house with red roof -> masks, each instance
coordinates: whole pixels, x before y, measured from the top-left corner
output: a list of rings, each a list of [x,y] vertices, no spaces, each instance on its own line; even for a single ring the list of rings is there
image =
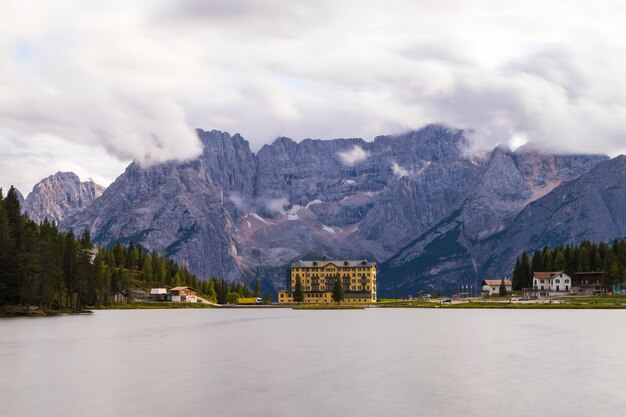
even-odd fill
[[[535,298],[543,298],[566,295],[571,292],[572,284],[572,278],[563,271],[543,272],[539,271],[534,273],[533,278],[533,289],[524,289],[524,295]]]

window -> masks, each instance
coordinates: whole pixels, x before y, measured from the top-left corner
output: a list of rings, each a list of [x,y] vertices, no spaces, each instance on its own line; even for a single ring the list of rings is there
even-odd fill
[[[556,286],[556,291],[557,291],[561,290],[559,289],[559,285]]]
[[[543,278],[540,282],[543,284],[544,282]]]
[[[560,280],[558,279],[554,281],[558,284],[559,282],[560,284]]]
[[[569,283],[569,279],[565,279],[565,281],[564,281],[566,284]]]

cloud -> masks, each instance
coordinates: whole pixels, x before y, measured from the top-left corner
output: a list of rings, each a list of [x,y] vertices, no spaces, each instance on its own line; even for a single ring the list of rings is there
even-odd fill
[[[391,167],[394,175],[398,176],[399,177],[409,176],[410,174],[409,170],[408,170],[397,163],[398,162],[393,161]]]
[[[552,152],[604,152],[613,155],[626,151],[624,136],[626,125],[626,40],[622,30],[625,5],[618,0],[568,2],[469,0],[463,3],[438,0],[362,0],[299,2],[284,0],[252,1],[153,0],[90,2],[59,0],[53,6],[30,0],[10,0],[0,15],[0,126],[21,140],[12,145],[16,152],[37,152],[33,137],[57,137],[65,146],[67,159],[95,176],[115,178],[99,164],[88,164],[76,149],[93,149],[94,154],[122,161],[134,159],[149,165],[163,160],[191,158],[201,149],[193,129],[197,127],[242,133],[255,150],[279,136],[306,138],[362,137],[369,141],[377,135],[398,133],[434,122],[473,131],[472,142],[480,150],[522,137]],[[18,174],[0,168],[3,183],[20,181]],[[38,167],[27,159],[21,171],[38,172]]]
[[[285,213],[285,207],[289,206],[289,201],[286,197],[271,198],[249,197],[236,192],[231,192],[228,197],[229,199],[235,206],[240,213],[256,212],[268,217],[272,217],[276,215],[280,215]]]
[[[32,189],[33,185],[42,179],[58,171],[73,171],[84,181],[92,177],[97,184],[108,186],[117,176],[121,174],[130,162],[129,160],[119,160],[108,153],[103,148],[73,143],[56,136],[47,134],[38,134],[25,137],[21,134],[0,128],[0,187],[7,190],[10,185],[14,185],[26,196]]]
[[[269,213],[273,215],[278,214],[284,214],[285,210],[285,207],[289,205],[289,200],[283,197],[283,198],[270,199],[266,199],[262,200],[263,205],[264,203],[265,208]]]
[[[365,151],[361,146],[355,145],[352,149],[342,152],[338,152],[338,155],[344,165],[349,166],[353,166],[357,164],[366,160],[370,156],[369,152]]]

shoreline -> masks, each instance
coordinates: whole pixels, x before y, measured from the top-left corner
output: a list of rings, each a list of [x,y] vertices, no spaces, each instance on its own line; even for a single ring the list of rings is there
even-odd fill
[[[327,310],[361,310],[379,308],[401,309],[406,308],[413,309],[417,308],[430,309],[506,309],[529,310],[548,309],[565,310],[607,310],[626,309],[626,296],[620,295],[610,295],[608,296],[594,296],[535,301],[514,301],[503,299],[487,300],[481,299],[464,301],[446,302],[439,300],[432,301],[404,300],[382,300],[376,303],[350,304],[277,304],[243,305],[221,305],[202,303],[146,302],[141,301],[107,306],[87,306],[83,311],[76,311],[71,309],[55,310],[41,310],[37,308],[12,305],[7,305],[0,307],[0,318],[21,317],[47,317],[65,315],[91,314],[99,310],[153,310],[184,309],[265,309],[288,308],[295,310],[310,310],[314,311]]]

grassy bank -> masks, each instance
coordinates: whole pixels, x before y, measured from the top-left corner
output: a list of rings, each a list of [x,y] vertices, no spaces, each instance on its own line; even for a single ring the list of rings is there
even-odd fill
[[[509,302],[511,300],[504,297],[490,298],[481,300],[474,300],[470,302],[450,303],[443,303],[439,300],[425,301],[382,300],[377,303],[377,307],[388,308],[440,308],[463,309],[626,309],[626,295],[608,295],[606,296],[574,297],[563,297],[558,299],[535,302]]]
[[[626,309],[626,304],[601,303],[582,303],[578,302],[542,303],[514,303],[492,302],[474,302],[470,303],[465,303],[442,305],[439,308],[462,309]]]
[[[58,310],[50,309],[52,310],[43,310],[36,308],[29,308],[24,306],[14,305],[5,305],[0,307],[0,317],[40,317],[60,315],[69,314],[79,314],[92,313],[88,310],[84,310],[80,312],[69,308],[65,308]]]
[[[343,304],[336,304],[308,304],[294,305],[291,307],[295,310],[358,310],[363,309],[367,307],[367,305]]]
[[[90,306],[89,309],[94,310],[104,310],[117,309],[121,310],[136,309],[184,309],[213,308],[212,305],[204,303],[190,303],[168,302],[133,302],[129,303],[121,303],[108,306]]]

